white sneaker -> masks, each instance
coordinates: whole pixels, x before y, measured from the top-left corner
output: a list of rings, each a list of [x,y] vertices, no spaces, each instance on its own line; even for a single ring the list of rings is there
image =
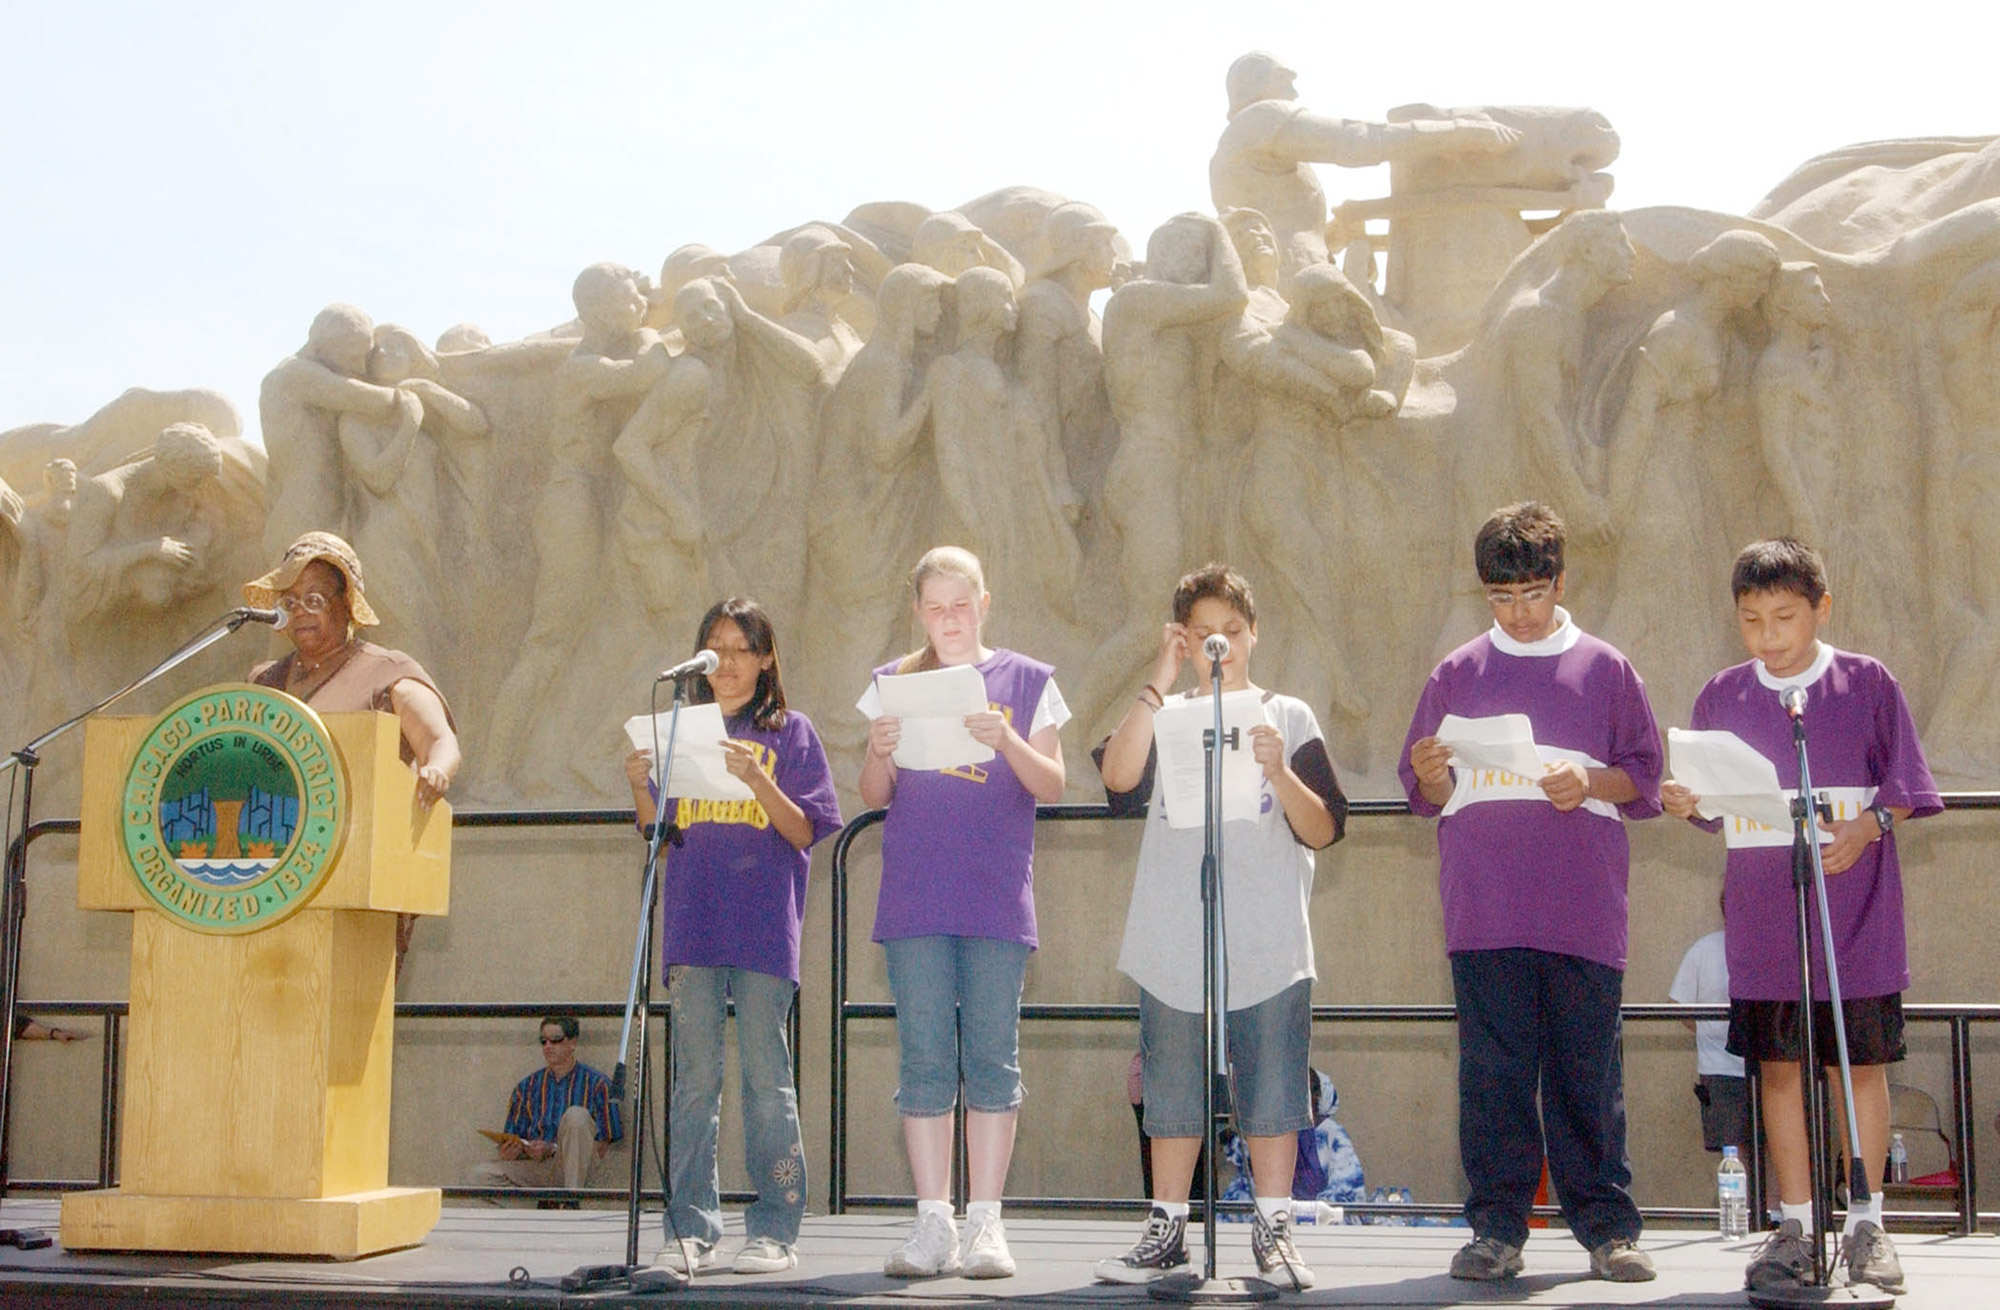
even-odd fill
[[[737,1254],[731,1267],[734,1274],[759,1274],[785,1271],[795,1267],[798,1261],[795,1249],[768,1236],[751,1239]]]
[[[958,1257],[963,1276],[969,1279],[1012,1277],[1016,1271],[1016,1264],[1009,1250],[1001,1218],[997,1213],[985,1211],[969,1219],[958,1248]]]
[[[956,1275],[960,1270],[957,1236],[952,1222],[936,1213],[920,1213],[910,1237],[885,1260],[884,1271],[890,1277],[911,1278]]]
[[[654,1267],[663,1267],[690,1277],[699,1271],[713,1267],[717,1260],[714,1244],[697,1238],[684,1238],[667,1246],[660,1251],[654,1262]]]

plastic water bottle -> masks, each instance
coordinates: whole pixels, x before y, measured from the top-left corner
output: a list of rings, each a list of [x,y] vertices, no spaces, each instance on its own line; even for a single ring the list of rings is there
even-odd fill
[[[1724,1146],[1723,1158],[1716,1171],[1719,1218],[1719,1235],[1726,1240],[1740,1240],[1748,1236],[1748,1178],[1735,1145]]]
[[[1889,1154],[1888,1183],[1904,1184],[1908,1182],[1909,1170],[1908,1150],[1901,1133],[1895,1133],[1892,1138]]]
[[[1293,1223],[1300,1225],[1336,1225],[1344,1223],[1344,1209],[1317,1199],[1295,1199],[1292,1203]]]

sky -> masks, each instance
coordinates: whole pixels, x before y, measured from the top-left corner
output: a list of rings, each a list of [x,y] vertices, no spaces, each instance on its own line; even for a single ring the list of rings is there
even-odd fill
[[[47,4],[47,0],[0,0],[0,424],[80,421],[129,386],[215,388],[231,398],[254,436],[257,385],[327,302],[345,301],[427,338],[469,321],[502,342],[567,321],[575,272],[603,259],[655,273],[668,250],[692,241],[734,251],[802,222],[888,199],[946,208],[1006,185],[1029,184],[1097,204],[1137,247],[1170,214],[1208,206],[1206,163],[1225,120],[1224,71],[1239,53],[1269,48],[1297,68],[1300,102],[1320,114],[1378,120],[1396,105],[1554,104],[1600,109],[1623,138],[1614,208],[1674,204],[1741,214],[1807,158],[1859,140],[2000,133],[1992,69],[2000,5],[1919,0],[1889,8],[1842,3],[1423,3],[1392,5],[1019,0],[1002,6],[788,0],[567,5],[491,0]],[[1320,169],[1330,200],[1387,194],[1385,170]]]

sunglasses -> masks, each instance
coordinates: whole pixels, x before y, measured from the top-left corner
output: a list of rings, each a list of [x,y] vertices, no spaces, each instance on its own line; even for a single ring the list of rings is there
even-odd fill
[[[539,1039],[542,1046],[558,1045],[563,1043],[572,1039],[565,1036],[553,1038],[544,1036]]]

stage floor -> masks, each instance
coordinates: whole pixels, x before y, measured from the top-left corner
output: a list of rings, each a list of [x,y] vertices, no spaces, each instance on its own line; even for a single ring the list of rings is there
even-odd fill
[[[704,1273],[685,1291],[645,1297],[563,1294],[558,1281],[581,1265],[622,1262],[626,1244],[623,1210],[547,1211],[451,1206],[423,1246],[350,1262],[94,1253],[0,1249],[0,1304],[12,1310],[144,1302],[152,1306],[257,1305],[368,1307],[536,1306],[633,1302],[687,1306],[921,1306],[1016,1302],[1031,1305],[1153,1305],[1143,1289],[1097,1284],[1090,1273],[1095,1260],[1124,1250],[1137,1235],[1137,1223],[1010,1216],[1007,1229],[1020,1272],[1012,1279],[900,1281],[883,1277],[880,1262],[907,1230],[903,1214],[872,1213],[808,1219],[800,1241],[801,1265],[788,1273],[748,1277]],[[1627,1305],[1678,1307],[1744,1305],[1740,1275],[1755,1242],[1729,1243],[1697,1231],[1653,1229],[1641,1240],[1660,1270],[1657,1282],[1617,1286],[1587,1278],[1587,1255],[1561,1229],[1534,1235],[1527,1250],[1527,1273],[1509,1283],[1487,1286],[1452,1281],[1445,1273],[1451,1254],[1468,1236],[1464,1228],[1337,1226],[1300,1229],[1298,1246],[1319,1275],[1317,1288],[1281,1300],[1300,1305],[1430,1307],[1507,1303],[1544,1306]],[[1896,1238],[1911,1288],[1898,1304],[1911,1310],[1955,1310],[2000,1304],[2000,1238],[1904,1234]],[[0,1204],[0,1228],[40,1227],[56,1235],[57,1201],[17,1197]],[[1246,1224],[1224,1224],[1219,1228],[1218,1276],[1254,1274]],[[641,1238],[642,1261],[660,1246],[658,1214],[650,1214]],[[723,1262],[741,1242],[740,1221],[732,1215]]]

